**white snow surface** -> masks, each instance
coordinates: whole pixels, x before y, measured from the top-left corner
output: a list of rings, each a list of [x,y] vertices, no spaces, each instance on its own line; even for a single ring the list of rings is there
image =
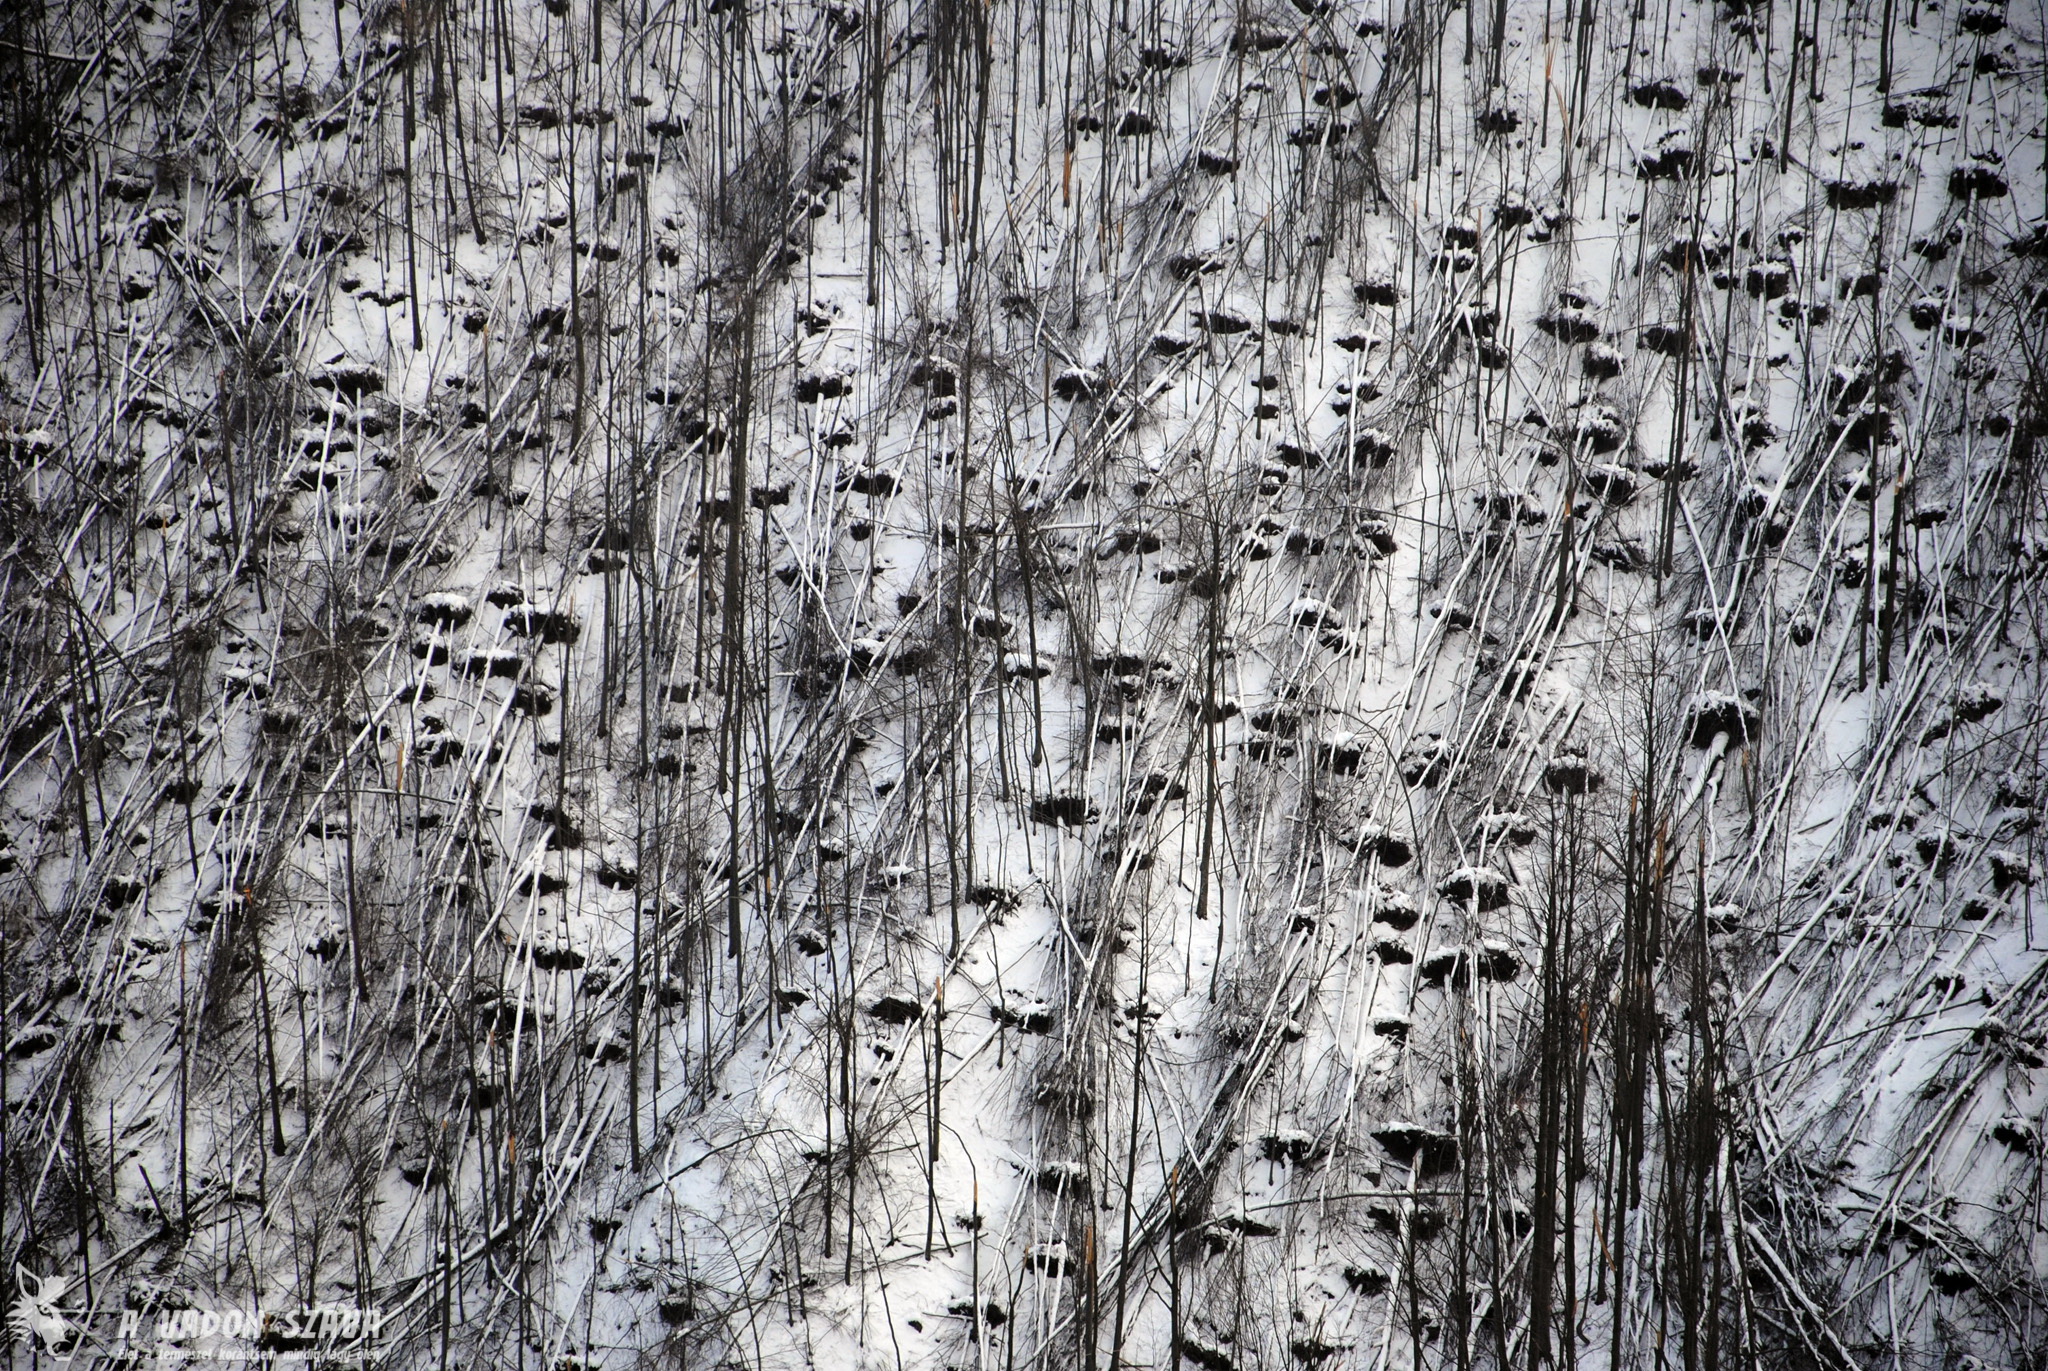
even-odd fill
[[[0,835],[6,1262],[78,1276],[65,1307],[95,1330],[168,1289],[205,1308],[356,1302],[386,1311],[378,1365],[972,1368],[1580,1365],[2038,1366],[2048,1335],[2041,1122],[2048,1105],[2048,914],[2041,906],[2048,159],[2041,5],[1977,6],[1058,3],[117,7],[59,2],[0,34],[0,72],[55,134],[8,143],[0,364],[0,610],[8,621]]]

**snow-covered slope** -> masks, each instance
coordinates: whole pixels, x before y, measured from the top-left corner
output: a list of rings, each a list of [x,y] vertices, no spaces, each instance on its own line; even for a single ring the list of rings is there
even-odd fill
[[[2041,908],[2048,161],[2041,6],[1302,0],[1287,4],[286,4],[60,3],[0,17],[6,167],[0,372],[3,1258],[69,1288],[51,1307],[112,1356],[118,1311],[338,1304],[378,1311],[378,1364],[545,1367],[2040,1367],[2048,1339],[2041,1133],[2048,1092],[2048,909]],[[181,1342],[186,1353],[292,1350],[277,1328]],[[34,1324],[13,1354],[49,1364]]]

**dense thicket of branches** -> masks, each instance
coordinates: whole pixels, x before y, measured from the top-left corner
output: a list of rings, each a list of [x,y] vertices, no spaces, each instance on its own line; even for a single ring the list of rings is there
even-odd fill
[[[121,1307],[374,1304],[389,1365],[561,1367],[2032,1367],[2048,1365],[2042,1167],[2048,912],[2040,909],[2048,154],[2039,2],[1606,6],[1593,0],[967,3],[50,1],[0,15],[0,1042],[0,1260],[71,1278],[66,1309],[101,1338]]]

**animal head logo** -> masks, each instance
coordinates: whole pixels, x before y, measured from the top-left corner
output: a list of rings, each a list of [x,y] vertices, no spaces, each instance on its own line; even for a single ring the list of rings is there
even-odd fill
[[[61,1277],[39,1278],[17,1263],[15,1273],[18,1294],[9,1311],[6,1327],[18,1338],[33,1341],[45,1351],[61,1354],[61,1359],[68,1360],[70,1352],[75,1349],[77,1329],[58,1304],[70,1286],[69,1280]]]

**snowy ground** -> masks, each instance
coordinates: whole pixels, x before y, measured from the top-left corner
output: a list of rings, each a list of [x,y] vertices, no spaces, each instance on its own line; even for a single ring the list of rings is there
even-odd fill
[[[119,1312],[334,1304],[381,1311],[376,1364],[594,1368],[2043,1367],[2048,1338],[2041,1139],[2048,1083],[2048,906],[2041,900],[2048,162],[2041,5],[1348,4],[1190,5],[163,5],[133,1],[0,18],[5,114],[0,391],[3,1258],[67,1286],[11,1344],[25,1367],[70,1348],[120,1365]],[[310,1350],[275,1330],[153,1344],[165,1363]]]

